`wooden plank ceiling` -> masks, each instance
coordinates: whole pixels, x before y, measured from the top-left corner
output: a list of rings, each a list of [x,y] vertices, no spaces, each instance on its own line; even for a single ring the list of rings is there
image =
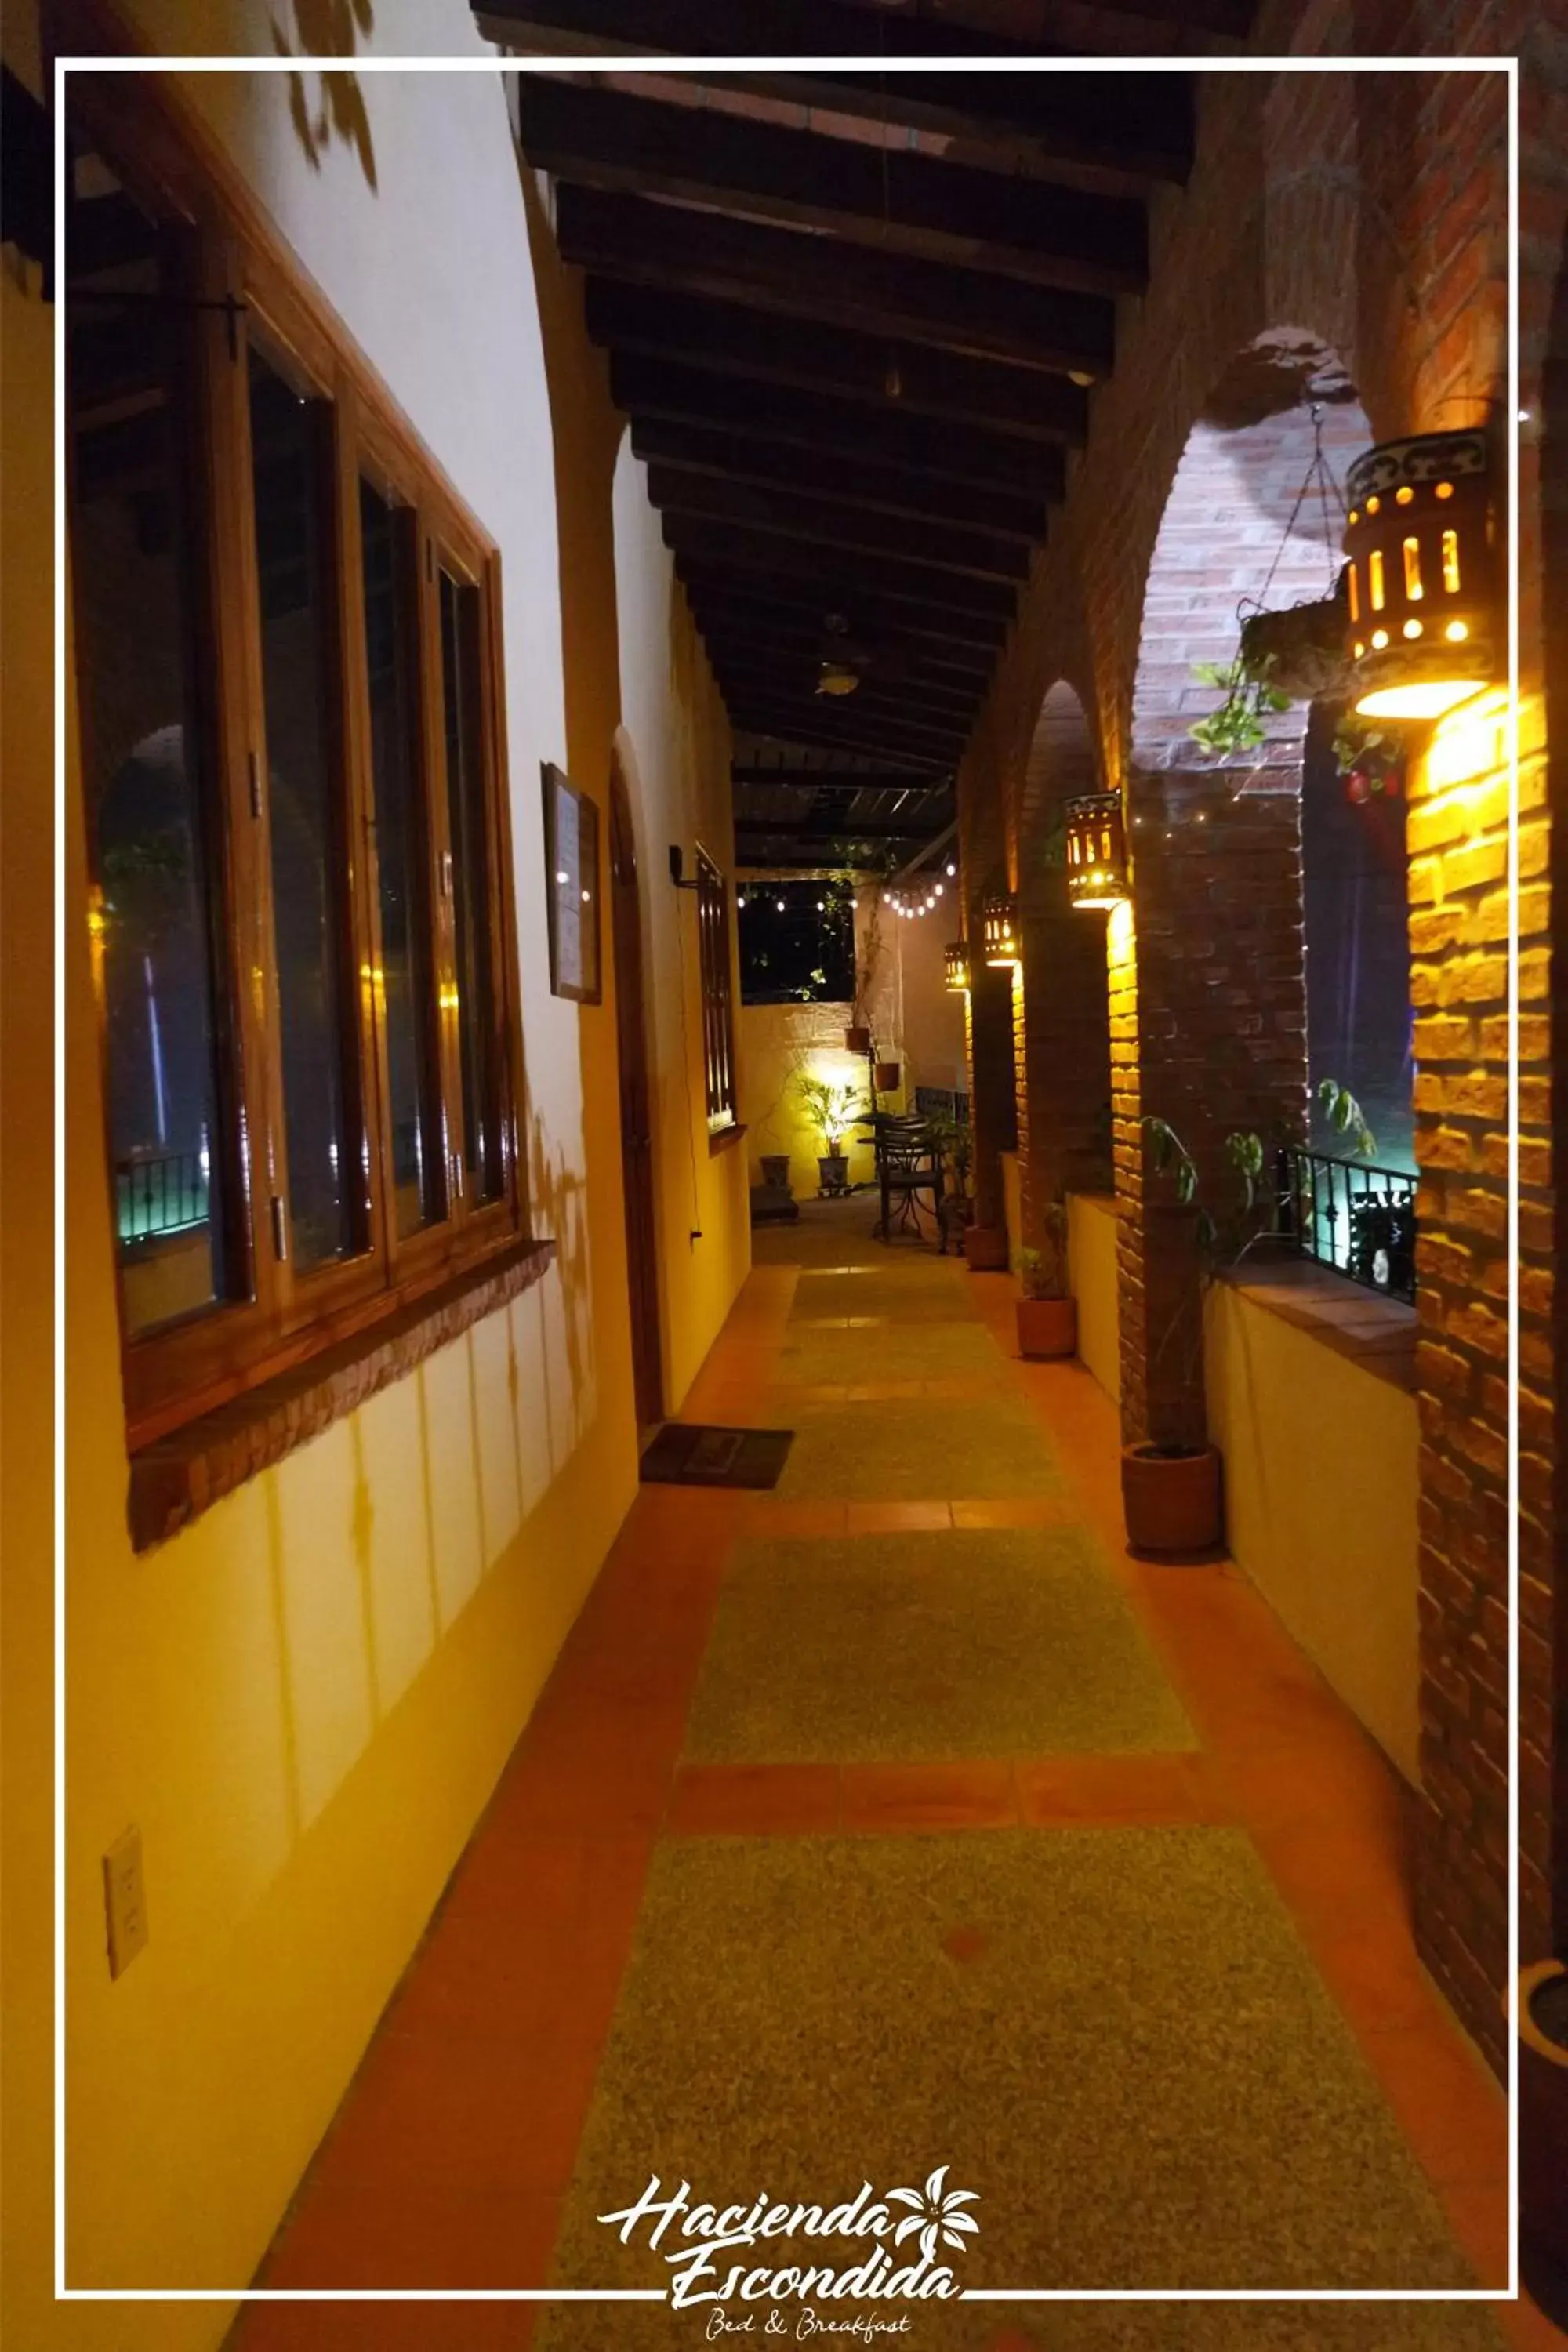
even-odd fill
[[[1114,366],[1116,299],[1145,286],[1151,192],[1182,184],[1192,161],[1194,84],[1190,71],[1053,72],[1049,56],[1207,52],[1247,33],[1255,0],[965,0],[942,11],[798,0],[474,0],[480,30],[519,56],[810,57],[808,69],[520,72],[517,128],[526,158],[553,177],[562,254],[584,270],[587,326],[610,356],[611,381],[736,730],[737,861],[748,866],[898,866],[952,822],[952,775],[1086,422],[1092,392]],[[910,57],[994,60],[1008,71],[899,73]]]

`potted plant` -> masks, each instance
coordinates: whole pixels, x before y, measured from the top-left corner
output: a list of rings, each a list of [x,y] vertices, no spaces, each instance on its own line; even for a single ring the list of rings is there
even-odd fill
[[[1568,2317],[1568,2201],[1563,2190],[1568,2177],[1568,1966],[1550,1958],[1522,1969],[1517,1981],[1514,2023],[1519,2053],[1518,2104],[1521,2269],[1526,2286],[1543,2310],[1561,2326]]]
[[[937,1207],[942,1253],[955,1235],[961,1240],[973,1216],[973,1204],[968,1193],[968,1177],[972,1160],[972,1140],[969,1126],[948,1113],[939,1113],[927,1119],[927,1132],[944,1169],[944,1189]]]
[[[1035,1360],[1073,1356],[1077,1346],[1077,1302],[1066,1290],[1067,1209],[1064,1201],[1049,1202],[1042,1219],[1044,1247],[1026,1246],[1020,1252],[1018,1266],[1022,1293],[1016,1308],[1020,1356]]]
[[[760,1155],[760,1166],[764,1184],[787,1191],[789,1184],[790,1156],[787,1152]]]
[[[1258,606],[1242,617],[1239,660],[1246,676],[1263,680],[1291,701],[1342,696],[1349,688],[1352,665],[1347,654],[1348,604],[1342,571],[1331,595],[1273,611]]]
[[[818,1159],[820,1190],[826,1198],[840,1195],[849,1191],[848,1160],[842,1149],[846,1131],[862,1109],[862,1099],[855,1086],[803,1074],[797,1081],[799,1094],[826,1149]]]
[[[1287,710],[1291,698],[1271,681],[1267,659],[1250,673],[1239,650],[1231,663],[1194,662],[1192,675],[1201,683],[1220,691],[1224,698],[1218,709],[1192,724],[1187,733],[1203,749],[1223,758],[1258,748],[1267,739],[1266,717]]]
[[[1146,1213],[1152,1218],[1183,1220],[1191,1254],[1192,1287],[1179,1297],[1155,1353],[1156,1363],[1184,1327],[1194,1356],[1177,1389],[1191,1397],[1203,1362],[1203,1291],[1220,1270],[1234,1265],[1260,1241],[1273,1237],[1274,1225],[1258,1223],[1260,1184],[1268,1156],[1262,1137],[1251,1130],[1234,1130],[1224,1138],[1224,1154],[1238,1179],[1238,1204],[1223,1229],[1198,1199],[1198,1169],[1192,1154],[1166,1120],[1147,1114],[1141,1122],[1155,1174],[1171,1175],[1173,1198],[1151,1203]],[[1208,1550],[1221,1539],[1221,1458],[1212,1444],[1196,1439],[1179,1403],[1152,1410],[1150,1437],[1122,1449],[1122,1491],[1129,1547],[1157,1555]],[[1376,1142],[1354,1096],[1331,1078],[1318,1088],[1318,1100],[1333,1127],[1352,1138],[1357,1153],[1371,1157]],[[1277,1213],[1286,1204],[1270,1201],[1266,1206]]]

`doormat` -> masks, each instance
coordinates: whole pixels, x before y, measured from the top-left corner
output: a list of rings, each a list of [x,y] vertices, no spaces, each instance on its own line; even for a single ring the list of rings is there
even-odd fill
[[[641,1458],[640,1475],[644,1482],[768,1490],[777,1484],[795,1433],[790,1430],[737,1429],[671,1422],[664,1426]]]

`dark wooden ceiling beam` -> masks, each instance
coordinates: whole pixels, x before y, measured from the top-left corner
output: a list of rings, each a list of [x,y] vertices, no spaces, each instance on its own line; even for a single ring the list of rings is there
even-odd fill
[[[826,717],[853,717],[858,723],[887,720],[925,727],[965,740],[978,714],[978,702],[956,705],[896,688],[877,689],[865,685],[851,697],[826,698],[816,695],[809,680],[780,674],[774,667],[751,665],[731,657],[715,661],[715,673],[726,693],[742,698],[753,692],[765,696],[771,705],[796,711],[819,711]]]
[[[1005,641],[1009,617],[933,608],[921,600],[867,581],[835,577],[825,567],[804,564],[794,573],[747,551],[743,560],[735,562],[725,535],[700,534],[691,526],[692,543],[677,553],[676,572],[690,597],[732,602],[737,611],[743,604],[773,603],[819,626],[829,614],[842,614],[852,630],[894,629],[944,646],[994,655]]]
[[[994,625],[977,637],[953,637],[947,619],[918,606],[880,602],[862,594],[838,607],[828,607],[843,625],[831,630],[808,585],[785,580],[768,582],[731,574],[712,575],[700,566],[684,559],[676,567],[693,614],[704,624],[747,637],[803,637],[819,645],[828,636],[862,644],[973,681],[989,680],[1002,632]]]
[[[967,619],[1005,625],[1015,616],[1015,595],[1007,583],[982,579],[889,556],[817,547],[812,541],[741,527],[710,517],[667,512],[662,518],[664,541],[673,553],[742,574],[808,582],[823,613],[855,611],[857,592],[897,597],[942,615],[959,636]]]
[[[843,751],[858,748],[880,755],[919,759],[943,773],[951,773],[967,741],[965,733],[879,717],[856,720],[843,714],[828,716],[815,708],[803,710],[771,700],[759,691],[746,691],[726,698],[732,724],[738,731],[766,733],[779,740]]]
[[[701,611],[693,606],[693,618],[711,650],[751,659],[777,659],[798,667],[809,666],[814,676],[824,658],[838,657],[858,669],[873,684],[889,679],[973,700],[984,694],[989,681],[990,665],[972,667],[924,659],[870,637],[847,638],[840,644],[822,629],[801,626],[786,632],[742,625],[712,606]]]
[[[874,662],[857,670],[860,683],[851,694],[822,698],[842,708],[864,708],[890,699],[920,705],[938,714],[945,713],[966,723],[984,698],[984,686],[973,680],[938,679],[908,674],[898,665],[879,670]],[[716,669],[753,674],[772,680],[779,690],[811,699],[818,694],[821,663],[816,652],[762,644],[753,639],[740,639],[721,631],[704,631],[704,639]]]
[[[781,485],[750,483],[656,463],[647,471],[647,496],[661,513],[712,519],[748,530],[771,532],[819,546],[894,557],[961,577],[1017,583],[1028,577],[1030,551],[1026,542],[844,503],[833,499],[793,493]]]
[[[1045,506],[999,490],[950,482],[867,458],[854,458],[704,429],[669,419],[632,418],[633,452],[647,463],[662,462],[683,471],[763,486],[784,486],[892,516],[960,526],[1027,542],[1041,543],[1047,532]]]
[[[655,417],[840,457],[889,463],[942,478],[1050,500],[1061,497],[1065,478],[1061,451],[1047,443],[910,414],[892,403],[880,409],[774,385],[752,383],[638,354],[615,354],[611,363],[611,391],[617,405],[637,419]]]
[[[920,345],[890,344],[886,339],[706,299],[591,277],[584,290],[589,333],[613,352],[617,372],[628,352],[689,364],[716,373],[869,405],[877,411],[876,428],[937,417],[1037,442],[1081,446],[1087,427],[1087,392],[1066,378]],[[1033,486],[1046,498],[1061,494],[1062,461],[1053,451],[1034,459]],[[758,392],[752,383],[743,398],[764,405],[766,421],[784,437],[793,404]],[[864,414],[850,410],[846,421],[865,425]],[[888,390],[892,368],[899,388],[895,397]],[[985,467],[978,478],[994,478]]]
[[[812,58],[808,69],[761,75],[732,67],[706,79],[798,103],[958,141],[966,160],[1121,190],[1184,178],[1190,166],[1193,138],[1192,78],[1183,70],[1139,78],[1142,87],[1130,90],[1125,77],[1093,70],[1055,74],[1041,61],[1062,53],[1062,44],[1040,37],[1026,46],[952,24],[927,12],[867,11],[808,0],[473,0],[480,32],[501,45],[542,56]],[[1142,0],[1131,15],[1176,33],[1245,34],[1254,0]],[[991,60],[1007,69],[992,74],[883,71],[904,59]],[[1094,0],[1110,47],[1138,37],[1138,25],[1123,26],[1129,0]],[[823,64],[833,58],[877,60],[875,69]],[[700,63],[687,63],[687,79],[704,79]]]
[[[1096,380],[1109,373],[1114,352],[1114,307],[1104,297],[1039,288],[995,276],[635,196],[610,194],[566,183],[556,188],[556,225],[561,253],[571,263],[629,282],[668,287],[956,351]]]
[[[868,817],[858,819],[843,813],[835,813],[826,818],[785,819],[776,823],[762,819],[735,819],[736,842],[786,838],[802,844],[843,839],[871,841],[920,841],[939,830],[946,816],[922,821],[913,816],[900,823]]]
[[[1039,286],[1111,295],[1143,290],[1148,272],[1146,214],[1142,204],[967,167],[909,148],[891,150],[755,119],[717,107],[674,103],[547,76],[522,75],[518,91],[518,129],[529,162],[575,185],[715,205],[755,218],[830,232],[849,243],[1002,275]]]
[[[934,789],[930,779],[918,772],[900,768],[845,769],[774,767],[763,763],[736,760],[731,761],[731,781],[738,789],[809,789],[815,792],[913,792],[930,794]]]

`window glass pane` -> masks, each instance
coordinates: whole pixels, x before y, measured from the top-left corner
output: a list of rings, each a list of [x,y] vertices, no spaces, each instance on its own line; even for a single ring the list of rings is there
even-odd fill
[[[489,870],[479,718],[479,593],[443,572],[440,576],[440,606],[449,834],[451,849],[458,998],[457,1010],[465,1138],[465,1183],[470,1202],[500,1199],[504,1188]]]
[[[416,548],[406,512],[401,513],[363,481],[360,495],[372,765],[381,929],[381,958],[377,1003],[384,1031],[393,1159],[394,1211],[396,1233],[404,1237],[441,1215],[443,1193],[439,1180],[440,1134],[432,1050],[435,1004],[430,949],[427,838],[419,788]]]
[[[331,685],[326,404],[300,396],[253,347],[249,353],[249,391],[271,866],[292,1245],[297,1262],[305,1267],[347,1253],[353,1243],[351,1150],[346,1115],[343,866],[328,703]]]
[[[183,309],[155,229],[94,156],[74,158],[68,235],[68,369],[72,478],[72,567],[80,741],[93,884],[93,963],[104,1023],[107,1107],[125,1322],[137,1334],[216,1303],[226,1292],[220,1236],[220,1135],[212,910],[222,896],[205,754],[193,688],[198,593],[189,485],[183,465],[191,428],[182,406]]]

